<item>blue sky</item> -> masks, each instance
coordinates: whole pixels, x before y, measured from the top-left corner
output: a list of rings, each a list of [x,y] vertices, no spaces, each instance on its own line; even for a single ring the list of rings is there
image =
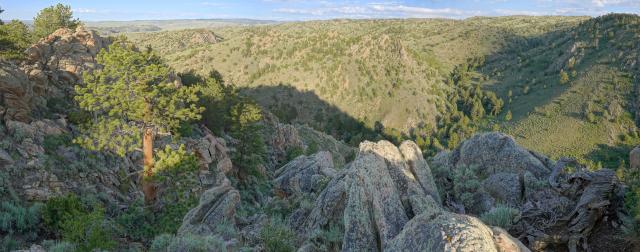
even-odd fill
[[[178,1],[156,0],[108,0],[92,1],[86,0],[64,1],[32,0],[0,0],[0,6],[5,11],[0,18],[28,20],[33,18],[40,9],[60,2],[71,5],[76,16],[85,21],[114,20],[139,20],[213,18],[242,18],[280,20],[301,20],[347,18],[432,18],[436,17],[453,18],[464,18],[472,16],[532,15],[583,15],[596,16],[612,12],[619,12],[640,14],[640,0],[420,0],[353,0],[343,1],[321,0],[259,0],[237,1],[211,0],[184,0]]]

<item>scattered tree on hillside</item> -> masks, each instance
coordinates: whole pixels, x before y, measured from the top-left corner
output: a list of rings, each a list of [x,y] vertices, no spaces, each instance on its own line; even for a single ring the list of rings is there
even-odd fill
[[[565,84],[569,81],[569,77],[567,73],[563,70],[561,70],[560,73],[560,84]]]
[[[93,114],[93,120],[85,126],[86,135],[78,138],[76,142],[90,149],[97,150],[111,150],[120,155],[139,149],[141,144],[144,157],[143,190],[145,195],[145,201],[150,204],[155,200],[156,188],[152,180],[155,173],[154,166],[154,148],[153,144],[155,136],[160,133],[169,134],[176,131],[183,122],[200,118],[200,114],[203,109],[195,105],[198,101],[197,88],[193,87],[181,86],[179,82],[175,80],[173,70],[164,63],[159,56],[155,55],[151,50],[141,51],[128,41],[117,41],[110,46],[108,51],[103,49],[97,56],[97,61],[103,68],[84,75],[85,84],[76,86],[76,100],[81,108]]]
[[[238,167],[242,176],[251,175],[258,176],[258,167],[264,160],[266,153],[266,148],[262,135],[262,112],[260,107],[251,99],[241,96],[233,85],[229,85],[225,84],[223,79],[219,72],[213,70],[207,77],[203,77],[192,72],[180,74],[180,77],[186,85],[198,86],[200,91],[200,103],[205,109],[203,113],[203,121],[207,127],[218,134],[223,135],[225,132],[232,136],[237,142],[235,146],[236,150],[231,156],[234,166]]]
[[[61,4],[56,4],[58,5],[48,7],[40,11],[34,19],[33,26],[33,34],[36,40],[47,36],[52,33],[56,30],[60,28],[65,28],[74,29],[82,23],[77,19],[73,19],[73,13],[70,6]]]
[[[512,113],[510,109],[505,116],[505,121],[511,121],[512,119]]]
[[[258,167],[265,158],[266,151],[264,142],[262,136],[262,125],[259,123],[262,118],[262,112],[259,106],[250,100],[246,99],[236,104],[232,107],[230,112],[231,120],[231,125],[230,134],[234,139],[238,140],[236,151],[233,155],[234,164],[241,168],[244,173],[240,175],[247,175],[262,176],[259,172]]]

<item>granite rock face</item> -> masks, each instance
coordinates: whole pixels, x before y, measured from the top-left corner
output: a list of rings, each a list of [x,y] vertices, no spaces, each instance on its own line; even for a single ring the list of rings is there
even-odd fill
[[[506,247],[519,242],[505,233],[495,234],[492,229],[473,217],[451,213],[441,206],[437,189],[430,169],[414,142],[406,141],[399,148],[386,141],[374,142],[363,142],[355,159],[331,181],[318,197],[304,224],[307,231],[325,228],[329,226],[339,225],[344,227],[344,236],[342,242],[342,251],[509,251]],[[315,251],[311,241],[304,245],[305,251]],[[523,246],[517,247],[516,251],[529,251]]]

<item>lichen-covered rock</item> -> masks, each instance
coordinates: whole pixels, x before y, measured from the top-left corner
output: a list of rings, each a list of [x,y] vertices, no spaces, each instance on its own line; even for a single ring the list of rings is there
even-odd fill
[[[178,235],[194,234],[201,235],[212,235],[217,233],[216,228],[221,225],[228,225],[235,228],[235,214],[236,208],[240,202],[240,193],[228,184],[223,184],[205,191],[201,196],[199,204],[185,215],[183,222],[178,231]]]
[[[520,173],[529,172],[539,178],[548,176],[550,172],[549,166],[552,165],[552,161],[541,155],[525,149],[516,144],[515,140],[511,137],[501,133],[494,132],[490,133],[478,134],[463,142],[459,147],[452,151],[448,152],[442,152],[436,155],[432,162],[432,166],[438,166],[450,170],[463,166],[469,166],[477,167],[481,177],[486,177],[499,172]]]
[[[441,212],[434,215],[428,214],[419,215],[409,221],[400,234],[396,237],[385,247],[384,251],[458,251],[462,252],[467,251],[471,252],[480,251],[494,251],[498,252],[505,251],[529,251],[525,246],[518,246],[519,242],[504,232],[496,231],[484,224],[476,218],[469,216],[456,214],[448,212]]]
[[[482,186],[485,192],[491,196],[496,202],[501,202],[501,203],[513,206],[518,205],[521,201],[523,196],[524,190],[521,179],[519,175],[514,173],[497,173],[493,174],[486,179],[482,181]]]
[[[4,149],[0,148],[0,168],[2,168],[6,166],[11,165],[15,162],[9,153],[7,153]]]
[[[374,142],[363,142],[355,159],[331,181],[318,197],[312,210],[307,217],[303,231],[322,229],[334,225],[344,226],[344,236],[342,242],[342,251],[498,251],[493,231],[477,219],[468,216],[449,213],[441,206],[434,181],[429,167],[422,157],[420,149],[413,142],[405,142],[398,148],[386,141]],[[307,242],[303,247],[305,251],[315,251],[312,242]],[[501,238],[516,242],[506,234],[502,234]]]
[[[629,156],[629,164],[631,169],[634,170],[640,170],[640,146],[638,146],[636,147],[630,151]]]
[[[277,178],[274,181],[274,188],[287,195],[302,195],[306,193],[319,193],[323,188],[323,181],[327,182],[331,179],[336,176],[337,172],[334,168],[331,153],[326,151],[322,151],[310,156],[300,156],[274,172],[274,176]]]
[[[23,122],[29,122],[31,119],[31,112],[33,92],[33,86],[25,73],[14,64],[0,59],[0,118],[4,118],[6,120],[15,120]]]

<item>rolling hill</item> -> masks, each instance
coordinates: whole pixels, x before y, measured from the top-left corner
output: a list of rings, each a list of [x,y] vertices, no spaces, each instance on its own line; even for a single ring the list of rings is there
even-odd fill
[[[228,26],[209,29],[136,33],[129,33],[128,37],[140,45],[153,47],[178,70],[206,74],[214,70],[287,122],[302,122],[326,131],[359,128],[345,124],[341,115],[354,118],[370,129],[383,128],[410,139],[416,129],[431,129],[422,134],[428,144],[454,147],[458,140],[447,145],[450,138],[465,138],[477,130],[502,130],[515,136],[517,141],[529,148],[557,157],[567,155],[585,160],[611,150],[607,147],[634,143],[637,138],[637,128],[634,122],[636,81],[637,37],[640,32],[640,16],[613,14],[596,18],[545,16],[478,17],[461,20],[437,19],[381,20],[342,20],[297,22],[258,26]],[[481,117],[474,117],[464,108],[473,105],[465,100],[452,101],[452,96],[465,97],[477,86],[495,93],[504,103],[503,108],[491,116],[486,105]],[[465,65],[464,77],[467,88],[459,88],[455,75]],[[481,96],[474,98],[484,104],[491,95],[480,92]],[[205,43],[196,38],[204,35],[218,39]],[[508,113],[514,119],[504,120]]]

